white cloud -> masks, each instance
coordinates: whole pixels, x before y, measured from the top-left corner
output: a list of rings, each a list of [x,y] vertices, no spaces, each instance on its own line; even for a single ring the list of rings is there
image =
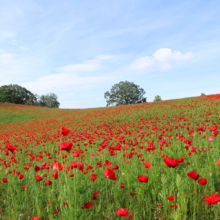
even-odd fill
[[[188,52],[184,54],[183,55],[180,51],[176,51],[172,52],[173,51],[169,48],[162,48],[160,49],[159,49],[154,53],[150,56],[141,57],[133,61],[128,67],[129,69],[134,70],[139,70],[154,69],[165,70],[170,69],[175,65],[182,61],[186,61],[191,59],[192,57],[193,59],[193,54],[192,52]]]
[[[135,60],[130,64],[129,68],[133,70],[141,70],[146,69],[154,65],[154,59],[152,57],[144,56],[146,57],[141,57]]]
[[[80,64],[76,64],[64,66],[58,69],[59,71],[68,72],[73,72],[80,71],[78,72],[92,71],[100,69],[100,65],[99,64],[94,62],[88,62],[90,61]]]
[[[103,55],[103,54],[96,56],[94,59],[83,62],[84,63],[68,65],[58,68],[58,71],[70,72],[83,72],[100,70],[102,67],[101,63],[104,61],[108,61],[113,59],[114,57],[111,55]]]
[[[63,90],[78,89],[86,89],[97,86],[101,83],[108,80],[113,78],[114,77],[108,75],[96,76],[85,76],[86,73],[91,73],[91,72],[99,70],[103,68],[103,60],[113,59],[108,55],[100,55],[96,57],[94,58],[96,59],[86,61],[82,63],[70,65],[68,65],[58,68],[59,73],[52,74],[48,75],[38,78],[35,80],[30,82],[22,83],[21,85],[29,89],[33,89],[34,87],[34,92],[40,92],[45,91],[50,92],[54,92],[59,89],[60,90],[65,91]]]

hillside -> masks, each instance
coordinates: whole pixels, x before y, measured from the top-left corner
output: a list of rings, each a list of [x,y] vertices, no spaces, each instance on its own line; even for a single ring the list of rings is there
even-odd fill
[[[220,120],[220,94],[182,99],[113,107],[86,109],[56,109],[40,107],[0,103],[0,135],[1,163],[0,170],[2,182],[0,190],[0,219],[18,219],[22,212],[25,218],[37,216],[41,219],[119,219],[121,214],[134,219],[219,219],[218,195],[220,172],[219,138]]]

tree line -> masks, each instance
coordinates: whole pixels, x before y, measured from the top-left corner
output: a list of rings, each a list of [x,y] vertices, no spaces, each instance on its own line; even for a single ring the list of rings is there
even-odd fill
[[[55,108],[59,108],[60,103],[56,100],[58,99],[57,94],[51,93],[39,96],[36,94],[34,94],[25,88],[20,86],[16,84],[11,84],[9,85],[5,85],[0,87],[0,102],[5,102],[19,104],[30,105],[50,107]],[[147,102],[147,98],[143,97],[145,93],[144,89],[140,87],[132,82],[124,81],[120,81],[119,83],[112,86],[111,90],[104,93],[104,97],[107,103],[107,106],[114,105],[118,106],[121,105],[125,105],[143,103]],[[154,98],[153,102],[162,101],[161,97],[158,95]],[[203,92],[201,95],[205,95]]]
[[[39,96],[39,95],[33,93],[25,88],[20,86],[16,84],[11,84],[9,85],[5,85],[0,87],[0,102],[4,102],[17,104],[30,105],[38,106],[55,108],[59,108],[60,104],[57,100],[58,98],[56,94],[52,93],[51,93],[44,95]]]

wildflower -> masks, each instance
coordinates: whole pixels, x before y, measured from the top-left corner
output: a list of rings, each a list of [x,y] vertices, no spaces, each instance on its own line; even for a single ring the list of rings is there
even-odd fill
[[[151,166],[152,165],[148,162],[144,162],[144,166],[147,168],[150,168]]]
[[[114,171],[109,168],[108,169],[103,171],[103,172],[106,178],[107,177],[109,179],[116,181],[116,179]]]
[[[125,208],[121,208],[115,212],[118,214],[116,215],[121,216],[128,216],[129,215],[129,211],[124,209]]]
[[[212,142],[210,141],[214,140],[214,138],[210,136],[208,138],[208,142]]]
[[[200,175],[195,172],[196,171],[190,171],[192,172],[188,172],[187,175],[189,177],[195,180],[198,180],[200,176]]]
[[[90,176],[90,180],[94,182],[97,178],[97,174],[93,174]]]
[[[173,201],[175,197],[174,196],[173,194],[172,196],[168,197],[167,200],[172,201]]]
[[[38,181],[42,181],[44,179],[40,176],[35,176],[36,180]]]
[[[87,208],[88,208],[92,205],[96,205],[97,204],[90,202],[88,202],[84,204],[82,208],[82,209]]]
[[[164,158],[164,160],[165,164],[169,167],[167,168],[172,168],[170,167],[174,168],[178,166],[179,164],[180,163],[176,160],[172,158]]]
[[[142,175],[138,176],[138,180],[141,182],[149,183],[148,182],[148,177],[146,176],[140,176]]]
[[[215,204],[219,202],[220,200],[217,192],[216,194],[215,194],[211,196],[209,196],[205,195],[205,202],[209,204]]]
[[[63,125],[60,131],[60,134],[64,134],[62,135],[67,136],[70,131],[71,130],[64,128]]]
[[[201,178],[198,182],[198,184],[205,185],[207,184],[207,180],[205,178]]]

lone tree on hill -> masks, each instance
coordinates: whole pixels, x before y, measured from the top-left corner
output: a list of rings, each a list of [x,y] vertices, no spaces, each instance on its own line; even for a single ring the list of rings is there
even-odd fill
[[[154,102],[157,101],[161,101],[162,100],[160,96],[158,95],[156,96],[155,97]]]
[[[114,85],[111,90],[109,93],[109,91],[105,92],[104,97],[106,100],[107,98],[107,106],[111,105],[115,103],[117,105],[115,106],[132,104],[142,103],[146,102],[146,98],[142,97],[145,93],[144,89],[140,88],[132,82],[124,81],[125,82],[121,81],[119,83]]]
[[[0,102],[5,102],[19,104],[27,104],[27,103],[31,96],[34,96],[34,94],[25,88],[20,86],[16,84],[12,84],[8,85],[5,85],[0,87]]]
[[[201,93],[201,96],[206,95],[203,93]]]

